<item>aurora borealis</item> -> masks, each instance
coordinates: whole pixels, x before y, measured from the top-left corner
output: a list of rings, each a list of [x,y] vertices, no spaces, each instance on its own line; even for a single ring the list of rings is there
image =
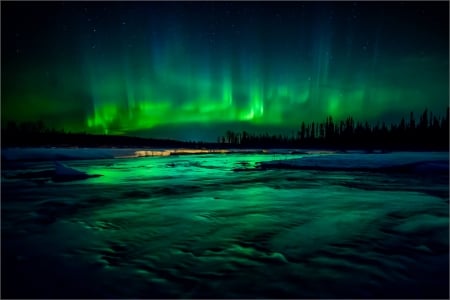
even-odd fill
[[[350,115],[356,118],[373,122],[381,120],[395,121],[412,111],[421,112],[425,107],[440,114],[448,106],[449,58],[448,2],[204,2],[2,2],[2,121],[44,120],[49,125],[68,130],[184,139],[213,140],[227,129],[280,132],[296,130],[301,122],[322,121],[328,114],[340,120]]]

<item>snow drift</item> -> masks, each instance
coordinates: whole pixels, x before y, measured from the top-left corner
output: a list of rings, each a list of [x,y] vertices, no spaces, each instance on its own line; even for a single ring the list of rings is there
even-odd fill
[[[443,173],[449,173],[449,160],[448,153],[439,153],[441,152],[428,153],[396,152],[398,153],[374,154],[329,154],[323,155],[305,156],[301,158],[293,159],[268,161],[260,164],[260,169],[288,169],[338,171],[372,171],[395,172]]]

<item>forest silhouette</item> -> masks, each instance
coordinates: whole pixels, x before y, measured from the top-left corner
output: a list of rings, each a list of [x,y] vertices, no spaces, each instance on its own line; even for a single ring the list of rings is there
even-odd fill
[[[258,135],[250,134],[246,131],[240,132],[227,131],[225,135],[219,138],[218,142],[222,144],[240,145],[246,147],[265,147],[269,145],[279,147],[322,148],[345,149],[353,148],[360,149],[413,150],[429,149],[442,150],[449,149],[449,107],[443,117],[438,117],[426,108],[417,121],[412,111],[409,116],[409,120],[401,119],[398,124],[381,122],[371,125],[367,122],[356,122],[350,115],[347,119],[335,122],[329,115],[323,123],[313,122],[308,124],[302,122],[296,136],[269,135],[268,133]]]
[[[372,125],[367,122],[356,121],[350,116],[344,120],[336,121],[329,115],[324,122],[300,123],[296,134],[289,136],[285,135],[253,134],[245,131],[239,132],[227,131],[224,136],[219,136],[216,143],[210,143],[198,141],[187,142],[168,139],[159,139],[145,138],[117,135],[99,135],[84,133],[73,133],[46,127],[42,120],[34,122],[24,122],[20,123],[12,121],[7,122],[6,126],[2,126],[2,147],[17,146],[21,147],[40,146],[82,147],[172,147],[215,148],[319,148],[327,149],[404,150],[435,150],[444,151],[449,149],[449,106],[443,116],[437,116],[426,108],[416,121],[413,111],[409,114],[409,119],[402,118],[397,124],[381,122]]]

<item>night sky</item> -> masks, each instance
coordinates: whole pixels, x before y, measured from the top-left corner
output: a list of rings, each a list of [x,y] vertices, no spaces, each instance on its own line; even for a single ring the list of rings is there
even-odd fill
[[[289,133],[298,130],[300,122],[323,121],[329,114],[337,121],[351,115],[357,120],[397,122],[411,111],[419,113],[426,108],[443,115],[449,101],[449,2],[262,2],[52,2],[2,2],[2,67],[1,112],[2,122],[43,120],[47,125],[72,131],[214,141],[228,129],[256,132]]]

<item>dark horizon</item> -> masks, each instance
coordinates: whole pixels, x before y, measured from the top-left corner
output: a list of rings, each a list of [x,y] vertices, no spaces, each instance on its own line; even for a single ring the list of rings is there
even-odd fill
[[[19,146],[43,146],[110,147],[156,147],[231,148],[292,148],[316,148],[340,150],[346,149],[381,150],[430,150],[449,151],[449,106],[442,116],[426,109],[420,115],[416,116],[411,111],[408,118],[403,118],[395,123],[378,122],[375,126],[366,121],[356,120],[350,115],[344,120],[335,120],[329,115],[324,122],[301,123],[297,130],[289,134],[275,134],[227,130],[225,134],[217,137],[216,141],[212,142],[199,140],[183,141],[172,139],[146,138],[121,135],[97,135],[84,132],[70,132],[60,131],[47,127],[43,121],[18,123],[10,121],[2,128],[2,147]]]

